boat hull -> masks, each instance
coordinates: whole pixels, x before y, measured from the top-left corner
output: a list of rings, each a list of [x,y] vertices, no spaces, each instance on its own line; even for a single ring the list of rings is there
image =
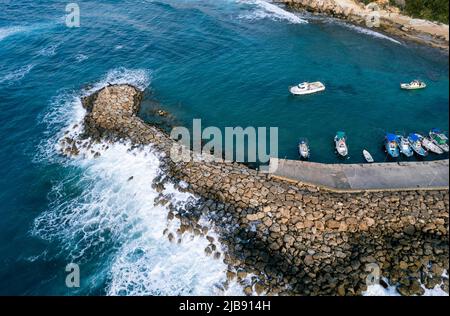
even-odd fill
[[[396,149],[392,149],[387,143],[385,146],[386,151],[390,157],[394,158],[398,158],[400,156],[400,152],[398,148],[398,146]]]
[[[432,141],[426,138],[423,138],[422,142],[422,146],[426,149],[431,152],[439,155],[444,153],[444,150],[442,149]]]
[[[427,88],[425,87],[427,86],[419,87],[412,87],[402,84],[401,87],[401,89],[406,90],[419,90]]]
[[[444,152],[448,153],[449,151],[449,147],[448,142],[447,144],[448,139],[446,136],[446,135],[434,132],[431,131],[429,135],[430,137],[430,138],[435,145],[441,148]]]
[[[364,159],[365,157],[366,162],[371,163],[375,162],[374,161],[374,160],[371,154],[366,150],[364,150],[363,153]]]
[[[292,95],[298,95],[296,96],[302,95],[306,95],[318,93],[323,91],[326,89],[324,85],[322,83],[318,82],[312,82],[314,83],[309,83],[310,89],[301,89],[297,86],[290,87],[289,90]]]

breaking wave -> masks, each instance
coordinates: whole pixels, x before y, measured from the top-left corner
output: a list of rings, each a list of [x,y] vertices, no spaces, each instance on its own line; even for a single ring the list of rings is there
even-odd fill
[[[303,24],[308,22],[297,15],[286,10],[272,3],[261,0],[237,0],[238,3],[249,4],[257,7],[253,10],[251,12],[240,15],[240,18],[245,19],[252,20],[271,19],[277,21],[283,20],[293,24]]]
[[[350,24],[343,22],[337,22],[338,24],[342,26],[353,30],[359,33],[371,36],[377,38],[387,40],[397,44],[402,45],[403,44],[399,41],[395,39],[381,33],[362,27]]]
[[[384,282],[389,285],[385,289],[382,285],[378,284],[368,286],[367,290],[362,294],[365,296],[401,296],[397,291],[395,285],[390,285],[387,279],[384,279]],[[442,290],[441,285],[436,285],[434,289],[429,289],[422,285],[424,292],[423,296],[449,296],[449,294]],[[448,274],[445,270],[441,277],[448,279]]]
[[[128,143],[104,143],[94,145],[99,157],[87,154],[68,161],[64,167],[74,170],[65,179],[54,184],[49,197],[51,205],[34,222],[32,234],[59,246],[59,255],[81,265],[92,261],[103,260],[106,267],[91,278],[106,280],[106,294],[111,295],[240,295],[243,289],[237,282],[225,287],[227,265],[223,261],[206,255],[204,249],[210,244],[206,238],[189,233],[177,235],[176,231],[180,225],[180,219],[167,220],[168,206],[156,204],[159,194],[150,184],[161,173],[158,155],[150,146],[136,148]],[[79,93],[64,93],[53,102],[51,111],[42,118],[52,132],[60,127],[59,137],[69,134],[76,135],[81,129],[84,112],[80,98],[110,84],[132,84],[144,90],[150,83],[150,71],[141,69],[133,70],[118,68],[109,72],[102,80]],[[195,205],[199,202],[194,195],[177,190],[174,184],[167,184],[162,193],[170,198],[170,203],[178,209],[188,205]],[[56,141],[47,154],[57,155]],[[210,227],[208,235],[218,240],[214,232]],[[69,126],[60,126],[63,120],[70,122]],[[176,236],[173,242],[167,237],[170,233]],[[80,148],[86,152],[92,150]]]
[[[52,100],[50,108],[47,112],[43,114],[40,120],[42,124],[46,125],[45,137],[43,141],[39,144],[37,154],[34,158],[34,161],[61,162],[60,158],[57,154],[58,150],[58,142],[63,135],[75,137],[82,131],[83,123],[83,119],[85,115],[85,110],[82,105],[81,101],[82,97],[89,95],[105,87],[110,84],[130,84],[144,91],[150,85],[151,77],[151,72],[146,69],[129,69],[120,67],[109,71],[101,80],[87,87],[80,91],[62,91]]]

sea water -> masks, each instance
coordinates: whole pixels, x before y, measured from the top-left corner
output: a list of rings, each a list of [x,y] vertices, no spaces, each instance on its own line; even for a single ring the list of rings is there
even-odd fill
[[[337,130],[347,131],[350,153],[349,162],[362,162],[361,150],[367,148],[379,162],[387,159],[381,147],[385,131],[425,132],[434,127],[448,129],[448,62],[446,56],[435,50],[416,46],[388,36],[331,19],[290,12],[265,1],[243,0],[80,1],[81,19],[79,29],[65,26],[65,1],[0,1],[0,128],[1,143],[0,212],[0,294],[17,294],[186,295],[242,294],[241,284],[231,284],[227,290],[221,289],[227,267],[222,261],[206,256],[203,250],[208,243],[202,238],[186,234],[180,244],[169,242],[163,230],[176,231],[179,221],[167,222],[168,207],[153,205],[158,194],[151,186],[152,180],[161,172],[158,157],[150,146],[136,151],[125,143],[100,148],[102,155],[96,159],[92,157],[70,159],[58,156],[57,141],[65,132],[78,133],[70,127],[81,123],[84,113],[79,97],[111,83],[131,83],[146,91],[141,117],[151,120],[146,107],[154,102],[174,116],[174,124],[189,126],[194,118],[201,118],[203,126],[232,127],[279,127],[279,157],[297,158],[298,137],[307,137],[312,145],[312,161],[339,162],[334,152],[332,138]],[[304,81],[321,81],[328,87],[324,93],[301,97],[289,96],[288,86]],[[66,288],[66,265],[72,262],[80,266],[80,288]],[[179,207],[196,201],[196,197],[168,186],[166,192]],[[413,92],[399,91],[399,83],[422,78],[430,85],[426,90]]]

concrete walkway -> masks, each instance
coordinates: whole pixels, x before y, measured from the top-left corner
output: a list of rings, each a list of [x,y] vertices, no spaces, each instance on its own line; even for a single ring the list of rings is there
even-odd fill
[[[449,160],[444,160],[428,162],[377,163],[375,164],[325,164],[292,160],[276,159],[271,159],[271,165],[272,175],[277,177],[339,190],[374,190],[397,189],[424,189],[445,188],[449,188]]]

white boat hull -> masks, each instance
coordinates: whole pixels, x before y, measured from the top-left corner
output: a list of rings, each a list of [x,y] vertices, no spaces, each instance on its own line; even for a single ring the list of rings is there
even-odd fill
[[[427,87],[427,85],[423,83],[422,85],[412,85],[408,83],[404,83],[400,85],[401,89],[406,90],[416,90],[423,89]]]
[[[447,153],[448,151],[449,153],[449,145],[447,144],[439,144],[436,140],[432,140],[433,144],[437,146],[443,150],[443,151]]]
[[[364,157],[368,163],[373,163],[374,161],[374,160],[371,154],[366,150],[364,150],[363,153]]]
[[[314,82],[310,83],[307,83],[307,87],[305,88],[301,88],[298,86],[294,86],[289,88],[290,93],[294,95],[305,95],[312,94],[324,91],[326,89],[324,85],[320,82]]]
[[[339,146],[339,142],[336,142],[336,150],[339,155],[343,157],[346,157],[348,154],[348,148],[345,144],[345,147],[343,147]]]
[[[438,145],[444,152],[448,153],[449,151],[449,145],[445,144],[446,145]]]
[[[443,154],[444,152],[445,151],[428,139],[426,138],[425,137],[422,141],[422,143],[423,147],[429,151],[430,151],[436,154]]]

